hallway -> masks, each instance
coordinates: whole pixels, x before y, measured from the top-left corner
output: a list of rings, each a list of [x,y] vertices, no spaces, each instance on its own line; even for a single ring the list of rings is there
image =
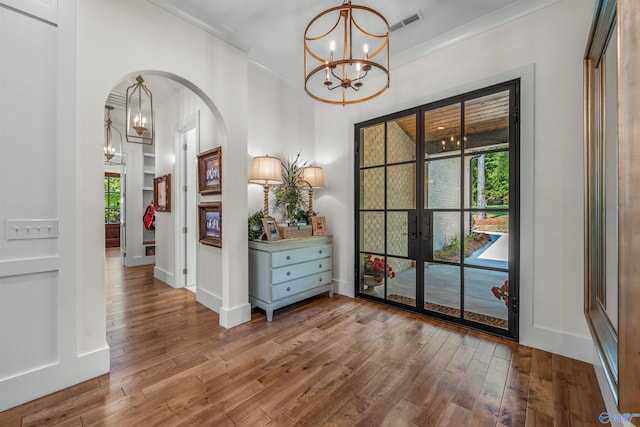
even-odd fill
[[[175,425],[255,426],[268,425],[334,425],[399,426],[422,425],[563,426],[599,426],[598,415],[605,410],[592,367],[588,364],[423,318],[412,314],[337,295],[331,299],[325,294],[275,312],[274,322],[266,322],[264,312],[253,309],[251,321],[228,331],[218,325],[218,315],[195,302],[195,295],[185,289],[174,289],[153,278],[152,266],[121,268],[116,251],[107,255],[107,336],[111,351],[111,373],[1,413],[0,426],[41,425],[87,426],[92,424],[118,426]]]

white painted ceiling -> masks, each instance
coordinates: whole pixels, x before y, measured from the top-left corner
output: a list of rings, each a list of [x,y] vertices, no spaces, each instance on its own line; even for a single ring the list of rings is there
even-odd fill
[[[252,62],[267,69],[286,82],[303,87],[303,35],[307,24],[318,13],[341,4],[341,0],[147,0],[154,4],[245,51]],[[429,53],[562,0],[353,0],[353,4],[371,7],[384,15],[391,26],[418,11],[424,19],[415,22],[390,34],[390,70]]]

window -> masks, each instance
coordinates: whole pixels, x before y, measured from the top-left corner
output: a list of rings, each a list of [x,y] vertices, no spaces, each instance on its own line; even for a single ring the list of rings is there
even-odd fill
[[[105,224],[118,224],[120,221],[120,202],[121,194],[120,196],[121,187],[120,174],[106,173],[104,180],[104,206]]]

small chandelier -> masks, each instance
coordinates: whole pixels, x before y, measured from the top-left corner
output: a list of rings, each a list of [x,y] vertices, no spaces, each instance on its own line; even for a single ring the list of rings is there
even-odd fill
[[[371,99],[385,91],[389,86],[390,77],[389,70],[389,25],[385,18],[378,12],[366,6],[352,5],[350,0],[345,0],[342,5],[328,9],[312,19],[304,32],[304,59],[305,91],[316,100],[332,104],[353,104]]]
[[[112,165],[121,165],[123,156],[122,147],[122,134],[113,124],[111,118],[110,113],[113,108],[113,106],[105,106],[106,114],[104,142],[104,146],[105,164]],[[117,133],[116,147],[113,141],[114,131]]]
[[[126,138],[128,142],[152,145],[154,136],[154,116],[152,98],[152,94],[144,84],[143,78],[140,75],[136,77],[136,83],[128,87],[126,91],[126,111],[127,125]]]

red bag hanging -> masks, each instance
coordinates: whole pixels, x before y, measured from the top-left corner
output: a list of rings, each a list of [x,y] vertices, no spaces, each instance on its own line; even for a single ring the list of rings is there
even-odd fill
[[[155,209],[152,201],[152,203],[146,208],[146,210],[143,217],[143,222],[145,229],[153,231],[154,229],[155,231]]]

